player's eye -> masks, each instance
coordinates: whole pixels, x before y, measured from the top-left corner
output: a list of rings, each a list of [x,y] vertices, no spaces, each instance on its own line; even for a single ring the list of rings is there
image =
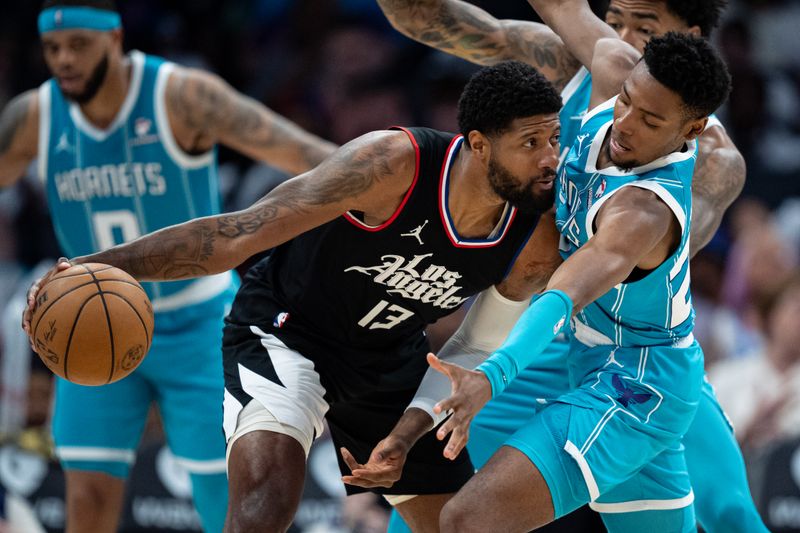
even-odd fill
[[[529,138],[524,144],[525,147],[535,147],[537,143],[535,138]]]
[[[640,33],[641,33],[647,36],[653,36],[655,33],[655,31],[649,28],[641,28],[639,29]]]

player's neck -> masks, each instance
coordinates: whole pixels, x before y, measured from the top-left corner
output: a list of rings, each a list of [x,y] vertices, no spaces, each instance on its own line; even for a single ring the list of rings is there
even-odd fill
[[[493,231],[503,213],[505,202],[492,189],[486,176],[486,168],[477,162],[469,150],[462,148],[453,163],[450,176],[450,185],[447,199],[449,212],[459,236],[467,238],[485,238]]]
[[[111,63],[104,81],[94,97],[89,102],[80,105],[81,110],[86,119],[95,126],[101,129],[107,128],[114,120],[118,114],[126,98],[130,83],[132,67],[131,62],[126,58],[121,61]]]

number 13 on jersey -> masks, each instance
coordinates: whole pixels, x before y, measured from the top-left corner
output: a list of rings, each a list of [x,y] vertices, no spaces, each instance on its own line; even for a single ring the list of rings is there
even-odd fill
[[[390,329],[400,323],[414,315],[412,311],[395,304],[390,304],[386,300],[381,300],[357,323],[361,326],[370,329]]]

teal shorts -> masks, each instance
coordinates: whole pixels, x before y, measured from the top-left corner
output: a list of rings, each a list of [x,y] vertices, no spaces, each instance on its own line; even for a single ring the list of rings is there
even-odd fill
[[[225,442],[222,430],[223,380],[221,346],[223,320],[235,293],[236,286],[232,285],[228,290],[208,301],[185,309],[157,314],[152,346],[141,365],[129,376],[112,384],[96,387],[81,386],[61,379],[57,379],[53,431],[56,453],[64,468],[102,472],[118,477],[126,477],[135,456],[151,403],[157,403],[170,449],[178,461],[191,473],[214,474],[225,472]]]
[[[685,345],[636,348],[605,346],[587,347],[573,339],[567,361],[571,391],[548,403],[504,443],[525,453],[541,472],[551,491],[556,517],[562,516],[588,502],[593,509],[603,513],[624,513],[633,511],[680,509],[692,505],[693,495],[680,440],[691,423],[700,398],[703,376],[703,353],[697,341],[685,341]]]

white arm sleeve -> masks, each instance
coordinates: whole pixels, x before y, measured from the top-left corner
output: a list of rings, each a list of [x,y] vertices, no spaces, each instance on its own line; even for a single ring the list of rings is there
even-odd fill
[[[479,294],[466,315],[461,325],[445,344],[438,354],[439,358],[466,368],[473,369],[486,359],[490,354],[502,345],[515,323],[529,305],[530,301],[516,301],[505,298],[493,286]],[[446,418],[447,413],[435,414],[432,410],[436,403],[448,397],[451,391],[450,379],[430,367],[420,384],[417,393],[407,408],[418,408],[428,413],[433,419],[435,427]]]

